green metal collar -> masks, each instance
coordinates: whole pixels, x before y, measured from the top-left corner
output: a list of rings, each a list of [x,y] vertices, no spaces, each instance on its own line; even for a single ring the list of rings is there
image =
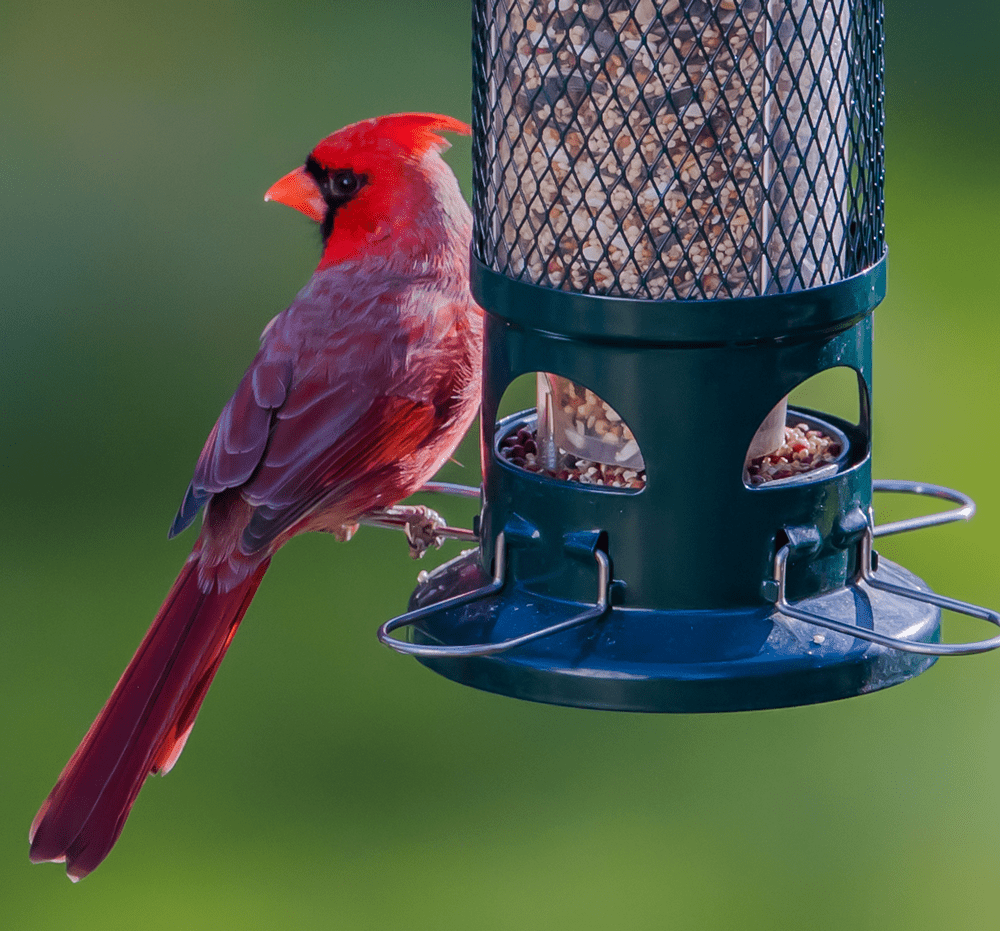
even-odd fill
[[[581,294],[557,290],[514,280],[490,270],[473,256],[471,266],[472,291],[478,302],[490,313],[520,327],[551,332],[583,340],[670,345],[728,346],[785,340],[843,330],[873,311],[886,295],[886,254],[880,260],[863,272],[833,284],[777,295],[732,299],[680,301],[653,301]]]

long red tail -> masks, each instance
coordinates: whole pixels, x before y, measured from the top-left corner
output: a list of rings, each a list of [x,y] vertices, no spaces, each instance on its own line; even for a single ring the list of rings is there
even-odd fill
[[[204,592],[198,582],[198,551],[189,559],[109,699],[67,765],[33,821],[30,836],[32,862],[65,861],[68,874],[75,882],[100,865],[118,838],[139,791],[149,773],[168,772],[182,750],[208,688],[270,561],[266,561],[233,589],[221,593],[214,584]]]

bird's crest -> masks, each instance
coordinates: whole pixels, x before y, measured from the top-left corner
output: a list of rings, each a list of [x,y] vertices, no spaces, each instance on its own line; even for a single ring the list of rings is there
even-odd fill
[[[359,148],[379,148],[387,144],[393,145],[416,157],[420,157],[432,148],[440,152],[449,147],[450,143],[438,133],[453,132],[466,135],[471,134],[471,128],[465,123],[450,116],[430,113],[400,113],[382,116],[362,121],[346,126],[326,138],[315,147],[313,154],[322,163],[332,163],[341,151]]]

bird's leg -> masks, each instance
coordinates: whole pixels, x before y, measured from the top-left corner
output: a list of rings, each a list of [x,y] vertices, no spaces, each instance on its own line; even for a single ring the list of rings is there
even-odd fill
[[[361,516],[359,522],[366,525],[403,530],[408,540],[411,558],[420,559],[431,545],[440,549],[446,537],[440,530],[447,527],[446,521],[435,511],[423,505],[397,505],[390,507],[373,509]]]

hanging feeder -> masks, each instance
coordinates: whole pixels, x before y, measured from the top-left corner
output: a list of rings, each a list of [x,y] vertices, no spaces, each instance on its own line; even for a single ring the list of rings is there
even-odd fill
[[[942,607],[1000,624],[996,612],[933,594],[917,576],[873,552],[873,538],[972,516],[974,505],[965,495],[936,486],[871,480],[872,314],[885,295],[882,12],[879,0],[605,0],[479,0],[474,5],[474,194],[473,293],[486,312],[482,418],[484,477],[478,547],[423,577],[405,614],[382,625],[380,640],[457,682],[527,699],[606,709],[685,712],[753,709],[825,701],[884,688],[921,673],[940,655],[993,650],[1000,637],[960,646],[939,643]],[[857,373],[859,422],[787,405],[788,393],[813,375],[841,365]],[[927,495],[957,504],[952,510],[886,525],[873,522],[872,491]],[[537,408],[498,420],[501,397],[514,378],[536,373]]]

